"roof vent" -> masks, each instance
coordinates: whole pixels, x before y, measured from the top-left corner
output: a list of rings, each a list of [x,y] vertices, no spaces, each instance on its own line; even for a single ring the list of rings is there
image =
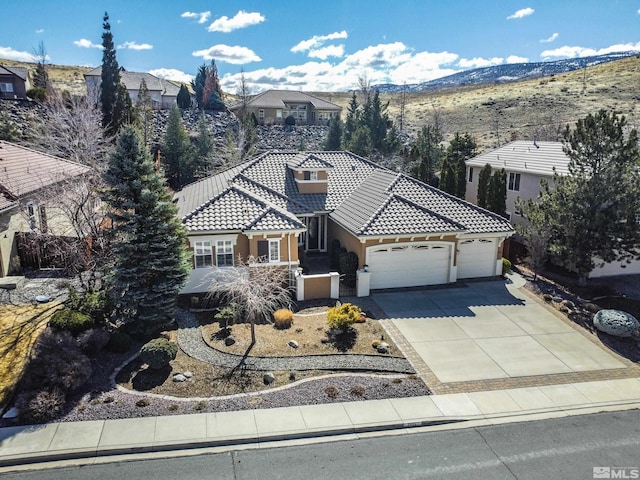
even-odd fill
[[[356,170],[356,165],[354,164],[353,163],[351,167],[353,172],[354,171]]]

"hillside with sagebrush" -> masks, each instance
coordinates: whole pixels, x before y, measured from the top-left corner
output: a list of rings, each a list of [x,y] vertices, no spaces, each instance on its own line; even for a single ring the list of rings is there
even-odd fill
[[[447,140],[457,131],[471,133],[476,139],[481,150],[490,149],[514,139],[538,139],[557,140],[566,124],[572,125],[580,118],[604,108],[626,116],[631,126],[640,127],[640,55],[564,73],[528,80],[506,83],[490,83],[438,89],[434,91],[407,93],[381,93],[382,102],[388,102],[388,110],[391,119],[409,135],[413,136],[425,125],[437,122],[443,131]],[[83,74],[91,69],[87,67],[48,65],[50,78],[55,87],[76,94],[85,93]],[[348,92],[317,92],[315,95],[340,105],[346,110],[352,94]],[[33,70],[36,65],[0,59],[0,64],[29,67]],[[226,100],[230,103],[236,101],[231,92]],[[400,113],[404,101],[404,118]]]

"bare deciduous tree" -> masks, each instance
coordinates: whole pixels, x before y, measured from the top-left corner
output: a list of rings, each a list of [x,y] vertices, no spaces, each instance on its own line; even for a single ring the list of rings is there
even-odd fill
[[[98,91],[94,90],[85,97],[75,96],[66,97],[58,92],[52,92],[44,105],[44,115],[35,118],[30,142],[34,148],[56,156],[90,166],[98,171],[103,169],[106,156],[111,148],[111,139],[107,138],[101,124],[101,112],[97,107]]]
[[[249,257],[245,263],[242,258],[238,257],[237,266],[233,268],[224,268],[216,269],[208,294],[211,298],[228,305],[235,304],[239,311],[249,321],[251,328],[251,343],[245,353],[240,365],[243,365],[246,358],[256,342],[255,331],[255,321],[265,319],[269,322],[274,311],[290,304],[292,299],[288,281],[289,270],[281,266],[271,266],[267,263],[261,263],[254,257]]]

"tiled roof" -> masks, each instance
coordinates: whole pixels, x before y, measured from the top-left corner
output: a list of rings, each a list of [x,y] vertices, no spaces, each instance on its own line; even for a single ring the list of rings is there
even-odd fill
[[[250,230],[254,231],[304,229],[304,225],[293,215],[285,211],[280,210],[245,189],[238,186],[231,186],[208,202],[189,214],[183,219],[186,226],[190,231],[241,231]]]
[[[287,164],[293,169],[306,170],[317,170],[322,169],[324,170],[333,168],[333,165],[326,161],[316,155],[312,154],[299,153],[292,158]]]
[[[298,91],[280,90],[268,90],[257,95],[248,101],[244,106],[252,108],[285,108],[285,103],[308,103],[313,105],[314,109],[341,111],[342,107],[310,94]],[[231,107],[231,111],[243,107],[242,102]]]
[[[494,169],[504,169],[508,171],[527,173],[543,176],[553,176],[554,170],[561,175],[567,175],[569,159],[564,152],[562,142],[538,141],[514,141],[499,148],[472,158],[466,161],[467,166],[480,167],[489,164]]]
[[[133,72],[125,70],[121,70],[120,73],[121,81],[128,90],[138,91],[143,78],[144,79],[148,90],[151,91],[158,91],[165,96],[177,96],[180,87],[173,82],[157,77],[147,72]],[[101,67],[98,67],[84,74],[86,76],[101,76]]]
[[[28,69],[24,67],[12,67],[4,66],[0,65],[0,74],[12,74],[26,81],[28,77]]]
[[[15,200],[67,179],[90,172],[89,167],[8,142],[0,140],[0,187],[3,196],[0,200],[0,209],[12,206]]]
[[[467,232],[474,233],[511,232],[512,228],[507,220],[409,177],[387,170],[349,152],[269,152],[220,174],[196,182],[175,194],[181,216],[190,230],[235,230],[259,229],[285,230],[286,223],[296,219],[295,215],[312,214],[316,212],[329,212],[332,219],[357,236],[375,236],[428,233]],[[304,194],[299,192],[290,167],[306,161],[303,156],[307,157],[308,161],[331,165],[327,185],[328,193]],[[269,207],[274,208],[274,216],[264,216]],[[292,223],[288,228],[302,228]],[[284,221],[278,215],[286,217]]]

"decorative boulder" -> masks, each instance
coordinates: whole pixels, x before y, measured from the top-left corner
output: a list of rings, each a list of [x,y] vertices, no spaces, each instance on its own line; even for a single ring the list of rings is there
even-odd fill
[[[184,382],[188,379],[187,378],[185,375],[181,374],[177,374],[173,376],[173,381],[176,382]]]
[[[263,381],[265,385],[269,385],[275,382],[275,377],[273,373],[269,372],[266,372],[263,377]]]
[[[289,346],[292,348],[297,349],[299,346],[298,342],[294,340],[290,340],[288,343],[288,347]]]
[[[193,377],[193,373],[189,371],[185,371],[184,373],[183,371],[183,375],[187,378],[191,378]]]
[[[236,338],[231,335],[229,335],[229,336],[225,338],[225,344],[226,346],[230,346],[236,343]]]
[[[381,342],[383,343],[378,344],[376,348],[377,352],[383,354],[385,354],[389,352],[389,345],[385,342]]]
[[[593,320],[594,326],[601,331],[614,336],[625,337],[640,336],[640,323],[634,316],[622,311],[605,309],[596,313]]]

